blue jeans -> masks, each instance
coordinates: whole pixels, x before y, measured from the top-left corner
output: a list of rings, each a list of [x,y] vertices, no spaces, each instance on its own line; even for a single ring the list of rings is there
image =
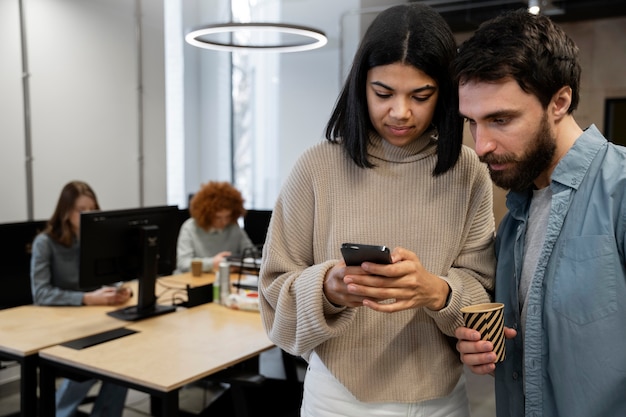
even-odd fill
[[[56,417],[72,417],[76,414],[77,409],[97,380],[93,379],[80,382],[64,379],[56,393]],[[121,417],[123,412],[127,393],[127,388],[108,382],[103,382],[90,414],[91,417]]]

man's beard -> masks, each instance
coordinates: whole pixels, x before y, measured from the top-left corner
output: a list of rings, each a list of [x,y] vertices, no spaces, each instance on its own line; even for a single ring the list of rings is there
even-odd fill
[[[489,168],[490,174],[493,182],[498,186],[504,189],[509,189],[515,191],[523,191],[528,189],[532,186],[535,179],[544,171],[549,167],[556,151],[556,138],[551,134],[546,114],[544,113],[539,129],[535,135],[534,139],[531,143],[532,148],[528,149],[526,153],[522,155],[520,159],[516,159],[514,155],[499,155],[487,154],[480,158],[481,161],[490,164],[514,163],[513,167],[509,169],[500,171],[494,171]]]

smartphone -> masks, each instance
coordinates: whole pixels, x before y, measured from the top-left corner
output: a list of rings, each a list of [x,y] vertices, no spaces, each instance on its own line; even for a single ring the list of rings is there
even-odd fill
[[[352,243],[343,243],[341,246],[341,251],[344,259],[347,266],[359,266],[364,262],[370,262],[380,264],[391,264],[391,256],[389,248],[385,246],[379,245],[356,244]]]

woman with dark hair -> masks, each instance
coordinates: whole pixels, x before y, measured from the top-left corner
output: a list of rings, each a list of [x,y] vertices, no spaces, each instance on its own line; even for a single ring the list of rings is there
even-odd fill
[[[110,287],[100,288],[85,292],[79,289],[79,272],[80,244],[79,240],[80,222],[80,213],[100,209],[95,193],[87,183],[80,181],[71,181],[63,187],[54,212],[47,224],[47,228],[34,239],[31,262],[31,284],[34,303],[40,305],[116,305],[125,303],[132,295],[130,290],[124,287],[118,289]],[[93,379],[79,382],[66,379],[57,390],[56,401],[56,417],[73,417],[77,409],[97,381]],[[91,412],[91,417],[118,417],[122,415],[127,392],[127,388],[104,381]]]
[[[438,24],[417,24],[408,30],[403,26],[395,27],[382,24],[370,26],[354,59],[353,64],[326,129],[326,138],[332,142],[342,142],[345,150],[359,167],[371,168],[375,165],[369,160],[367,147],[370,133],[376,129],[371,118],[363,117],[368,111],[367,89],[363,88],[367,84],[368,73],[371,68],[400,63],[420,70],[432,77],[436,85],[431,91],[438,94],[432,100],[435,106],[434,113],[431,117],[431,123],[442,140],[436,141],[437,160],[433,173],[437,175],[442,174],[455,165],[460,155],[463,140],[462,131],[462,122],[458,114],[458,96],[455,84],[449,74],[449,63],[455,55],[454,39],[447,25],[442,25]],[[407,9],[401,7],[387,10],[385,19],[389,22],[394,22],[398,19],[404,19],[404,25],[409,22],[410,16],[401,16]],[[415,7],[413,17],[420,12]]]
[[[183,223],[180,230],[177,243],[177,271],[182,272],[190,271],[192,259],[201,259],[203,264],[203,271],[217,271],[220,261],[231,254],[243,254],[244,250],[254,246],[246,233],[238,224],[238,219],[245,215],[244,200],[240,192],[228,182],[221,182],[211,181],[201,187],[191,200],[189,209],[191,217]]]
[[[271,341],[291,354],[301,356],[308,362],[301,413],[302,417],[355,416],[470,416],[462,366],[450,338],[463,322],[461,307],[490,300],[494,274],[492,188],[488,173],[471,149],[462,146],[462,121],[458,115],[458,92],[448,70],[457,49],[452,33],[440,15],[427,6],[413,3],[387,8],[372,23],[361,42],[349,74],[326,129],[327,140],[312,147],[299,158],[278,196],[264,249],[260,280],[260,303],[262,318]],[[341,258],[340,245],[345,242],[392,246],[392,264],[384,265],[365,262],[358,266],[347,266]]]
[[[79,290],[78,284],[80,244],[79,243],[80,217],[81,212],[101,210],[94,191],[87,183],[80,181],[72,181],[64,186],[59,197],[55,210],[44,231],[34,239],[31,263],[31,283],[34,303],[40,305],[116,305],[125,303],[131,296],[130,290],[123,288],[119,290],[111,287],[99,288],[88,291]]]

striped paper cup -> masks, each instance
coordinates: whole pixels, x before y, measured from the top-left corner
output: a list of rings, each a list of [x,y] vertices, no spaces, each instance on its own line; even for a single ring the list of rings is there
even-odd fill
[[[487,340],[493,342],[494,350],[497,356],[496,362],[502,362],[505,358],[505,340],[503,328],[504,326],[503,312],[504,304],[500,303],[484,303],[461,308],[464,318],[466,327],[471,328],[480,332],[482,340]]]

